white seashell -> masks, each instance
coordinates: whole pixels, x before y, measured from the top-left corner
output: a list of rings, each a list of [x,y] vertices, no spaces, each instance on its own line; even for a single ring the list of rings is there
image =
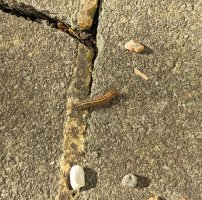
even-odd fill
[[[137,185],[137,177],[131,174],[127,174],[129,175],[124,176],[122,180],[122,184],[123,186],[132,187],[136,187]]]
[[[70,183],[74,191],[75,190],[76,190],[82,187],[84,187],[85,183],[85,175],[84,171],[82,167],[78,165],[76,165],[72,167],[70,171]]]
[[[144,46],[135,40],[131,40],[125,44],[125,48],[129,50],[130,51],[138,52],[138,53],[143,51],[144,50]]]

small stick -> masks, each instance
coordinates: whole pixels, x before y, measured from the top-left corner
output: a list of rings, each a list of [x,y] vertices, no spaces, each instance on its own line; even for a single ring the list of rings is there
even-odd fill
[[[64,24],[64,23],[59,21],[57,24],[58,28],[59,29],[65,32],[70,34],[72,36],[76,38],[81,42],[83,43],[83,42],[78,34],[75,32],[78,32],[69,26],[71,25]]]
[[[134,69],[134,73],[142,78],[142,79],[147,80],[148,80],[148,77],[137,69],[135,67]]]

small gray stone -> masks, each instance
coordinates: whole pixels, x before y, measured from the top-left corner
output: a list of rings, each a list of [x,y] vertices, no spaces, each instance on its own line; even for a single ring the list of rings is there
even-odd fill
[[[137,177],[131,174],[127,174],[129,175],[124,176],[122,180],[122,184],[123,186],[132,187],[136,187],[137,185]]]

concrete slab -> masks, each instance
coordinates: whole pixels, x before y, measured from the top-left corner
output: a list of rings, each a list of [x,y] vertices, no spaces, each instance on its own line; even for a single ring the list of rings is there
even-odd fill
[[[119,91],[120,95],[110,106],[101,109],[97,109],[92,112],[86,137],[86,154],[82,165],[91,169],[87,175],[87,185],[80,194],[80,199],[96,200],[147,199],[155,194],[165,199],[179,200],[188,199],[198,200],[202,198],[200,185],[201,169],[201,149],[200,145],[202,136],[201,125],[200,103],[199,99],[201,84],[201,47],[202,43],[201,36],[202,25],[200,20],[202,7],[201,3],[194,1],[177,1],[171,0],[167,1],[134,1],[127,0],[123,1],[102,1],[101,11],[99,21],[97,39],[98,53],[93,72],[92,97],[102,94],[109,88],[114,87]],[[146,46],[145,51],[139,54],[128,52],[124,47],[125,43],[134,38]],[[130,173],[138,176],[138,188],[126,188],[120,185],[122,178]],[[134,74],[134,66],[149,77],[147,81]]]
[[[1,100],[0,129],[0,167],[1,171],[0,184],[0,199],[30,199],[34,200],[47,199],[55,199],[59,188],[59,178],[60,160],[62,152],[64,117],[66,112],[66,97],[67,90],[73,78],[72,75],[76,66],[77,50],[78,42],[64,33],[24,19],[0,12],[0,19],[1,23],[0,32],[0,84],[1,88],[0,96]]]
[[[56,2],[57,1],[51,0],[53,1],[47,0],[15,0],[17,1],[9,0],[1,0],[0,3],[5,3],[9,5],[9,7],[17,8],[18,10],[22,10],[23,12],[34,13],[37,11],[47,15],[48,16],[59,19],[65,22],[73,27],[75,27],[77,23],[77,15],[79,11],[80,5],[81,0],[60,0]]]

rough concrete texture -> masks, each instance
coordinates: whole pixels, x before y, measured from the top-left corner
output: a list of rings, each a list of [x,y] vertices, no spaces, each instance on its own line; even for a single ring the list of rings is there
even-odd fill
[[[107,89],[113,87],[117,88],[120,95],[111,106],[100,109],[94,110],[89,121],[89,126],[86,137],[86,153],[83,165],[90,168],[92,173],[88,173],[87,183],[92,182],[91,187],[82,190],[80,199],[96,200],[147,199],[155,194],[169,200],[191,199],[198,200],[202,198],[201,183],[201,149],[200,145],[202,137],[200,105],[199,97],[201,90],[201,47],[202,43],[201,36],[202,24],[200,19],[202,6],[200,1],[150,0],[143,1],[139,0],[111,1],[103,0],[99,20],[97,39],[98,53],[93,72],[92,97],[101,94]],[[125,43],[132,39],[136,39],[146,46],[145,50],[140,54],[128,52],[124,47]],[[128,172],[138,176],[138,187],[133,189],[121,186],[121,180]],[[134,74],[134,66],[149,77],[147,81]]]
[[[0,3],[4,3],[8,4],[11,8],[16,8],[26,13],[26,12],[30,14],[31,13],[35,14],[37,10],[38,11],[51,17],[59,19],[64,22],[72,26],[73,27],[75,27],[77,23],[77,15],[79,11],[80,5],[80,1],[82,0],[60,0],[56,2],[55,0],[15,0],[17,1],[9,0],[0,0]]]
[[[59,161],[62,154],[63,127],[66,103],[66,92],[72,79],[72,75],[76,65],[77,49],[78,43],[66,34],[55,29],[45,28],[41,25],[10,15],[0,12],[0,19],[1,23],[0,32],[0,87],[1,108],[0,121],[0,199],[4,200],[13,199],[30,199],[34,200],[47,199],[55,199],[59,188],[59,171],[60,165]]]

